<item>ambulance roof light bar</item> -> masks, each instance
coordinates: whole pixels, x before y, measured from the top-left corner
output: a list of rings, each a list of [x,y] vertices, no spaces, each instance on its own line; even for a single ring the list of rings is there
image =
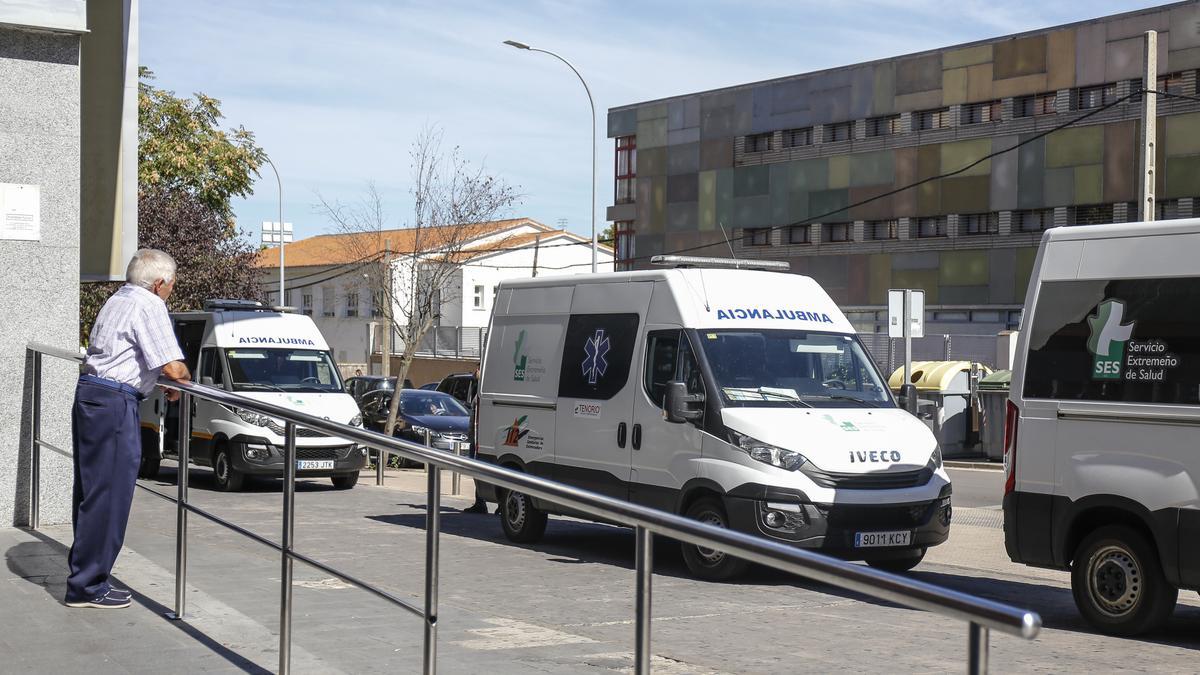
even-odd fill
[[[287,306],[269,306],[257,301],[242,299],[210,299],[205,301],[204,306],[204,311],[252,311],[271,312],[296,313],[296,308]]]
[[[650,260],[651,264],[656,265],[671,266],[677,268],[723,268],[780,271],[790,271],[790,263],[783,261],[757,260],[711,257],[682,256],[678,255],[654,255]]]

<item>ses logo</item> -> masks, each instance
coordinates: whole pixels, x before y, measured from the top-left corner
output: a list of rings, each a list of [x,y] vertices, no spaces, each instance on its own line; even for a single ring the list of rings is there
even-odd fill
[[[526,337],[526,330],[521,330],[516,341],[514,355],[513,359],[514,363],[514,381],[524,381],[526,376],[527,354],[525,354],[523,348]]]
[[[1092,379],[1117,380],[1121,379],[1126,345],[1132,334],[1134,323],[1122,324],[1125,307],[1124,301],[1116,300],[1104,300],[1097,308],[1096,314],[1087,318],[1090,329],[1090,335],[1087,346],[1094,357],[1092,375]]]

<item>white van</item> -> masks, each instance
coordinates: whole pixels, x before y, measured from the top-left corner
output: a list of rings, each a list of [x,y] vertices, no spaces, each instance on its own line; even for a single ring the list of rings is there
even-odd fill
[[[935,438],[921,421],[898,408],[882,377],[845,317],[818,284],[805,276],[745,269],[682,268],[506,281],[500,286],[488,335],[477,413],[478,458],[619,498],[804,547],[818,548],[894,570],[910,569],[920,561],[927,547],[944,542],[949,532],[951,488]],[[556,505],[484,486],[484,497],[501,504],[503,528],[512,541],[534,541],[544,533],[547,512],[562,512]],[[742,571],[745,564],[718,551],[684,545],[684,556],[691,571],[704,578],[728,578]],[[721,266],[722,259],[665,259],[666,263]]]
[[[1174,607],[1178,588],[1200,589],[1200,259],[1200,220],[1055,228],[1044,233],[1028,291],[1008,407],[1005,449],[1007,477],[1003,504],[1007,553],[1016,562],[1071,571],[1074,599],[1083,616],[1101,632],[1126,635],[1149,631],[1168,617]]]
[[[356,401],[346,392],[329,347],[310,317],[237,299],[208,301],[203,312],[172,313],[175,333],[196,382],[353,426],[362,425]],[[190,456],[193,463],[213,467],[215,487],[224,491],[238,491],[248,475],[283,476],[284,421],[196,398],[192,410]],[[298,428],[296,442],[298,477],[330,477],[335,487],[347,490],[355,485],[366,458],[366,450],[345,439],[327,436],[322,432]],[[161,457],[177,458],[179,403],[168,404],[160,392],[143,401],[140,408],[143,456],[139,477],[148,478],[157,475]],[[165,432],[160,439],[161,419],[165,419]]]

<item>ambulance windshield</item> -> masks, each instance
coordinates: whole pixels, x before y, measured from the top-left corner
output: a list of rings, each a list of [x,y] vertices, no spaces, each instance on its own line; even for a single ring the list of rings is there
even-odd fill
[[[700,330],[699,336],[714,378],[726,404],[736,406],[773,407],[894,407],[894,402],[873,363],[855,338],[849,335],[783,330]]]
[[[328,353],[323,351],[292,349],[237,348],[225,350],[234,391],[331,392],[343,392],[341,379]]]

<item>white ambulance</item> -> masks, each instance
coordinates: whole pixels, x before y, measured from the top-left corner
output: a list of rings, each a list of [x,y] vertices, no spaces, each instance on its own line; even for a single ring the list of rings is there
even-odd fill
[[[310,317],[244,300],[208,300],[203,311],[171,314],[175,333],[195,382],[353,426],[361,426],[361,415],[353,398],[346,392],[328,345]],[[240,490],[247,476],[283,476],[284,421],[197,398],[192,409],[190,455],[193,463],[213,468],[215,486],[222,491]],[[297,477],[329,477],[336,488],[349,489],[355,485],[367,453],[353,442],[299,427],[296,442]],[[143,454],[139,477],[148,478],[157,475],[162,457],[177,459],[179,403],[168,403],[158,391],[140,404]]]
[[[1005,450],[1007,476],[1003,501],[1006,548],[1012,561],[1070,571],[1075,602],[1084,618],[1102,632],[1126,636],[1152,630],[1168,618],[1175,607],[1178,589],[1200,590],[1200,219],[1050,229],[1044,234],[1028,289],[1008,405]]]
[[[848,321],[817,282],[800,275],[729,267],[751,267],[747,262],[662,256],[655,261],[675,269],[506,281],[500,286],[488,335],[477,412],[478,458],[611,496],[800,546],[819,549],[893,570],[909,570],[921,560],[927,547],[945,542],[949,534],[951,488],[935,438],[922,422],[900,408]],[[483,485],[484,497],[500,503],[504,533],[515,542],[537,541],[545,530],[547,513],[566,513],[557,505]],[[714,550],[684,544],[684,560],[695,575],[723,580],[742,572],[746,563]]]

